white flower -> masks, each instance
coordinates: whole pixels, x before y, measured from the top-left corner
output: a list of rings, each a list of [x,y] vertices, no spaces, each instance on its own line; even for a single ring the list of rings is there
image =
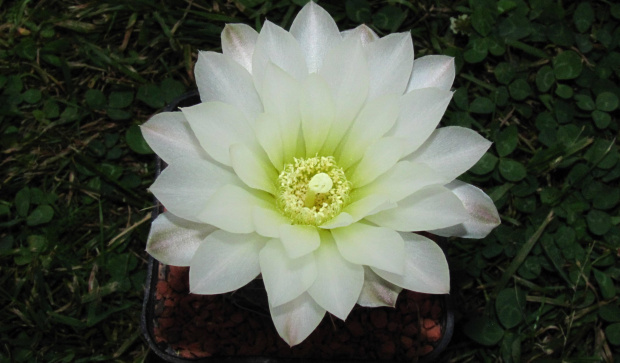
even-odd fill
[[[442,236],[485,237],[500,221],[491,199],[478,188],[454,179],[475,164],[491,144],[472,130],[459,127],[436,128],[452,97],[451,87],[455,72],[452,57],[428,56],[413,61],[413,43],[409,32],[379,37],[365,25],[341,33],[328,13],[312,1],[301,10],[288,32],[267,21],[259,34],[243,24],[227,25],[222,34],[222,53],[201,52],[195,69],[196,79],[202,103],[176,112],[159,113],[142,126],[143,135],[152,148],[168,165],[150,189],[167,210],[153,222],[146,251],[165,264],[190,267],[190,290],[197,294],[218,294],[238,289],[261,274],[268,294],[272,318],[280,335],[292,346],[301,342],[316,328],[326,311],[344,320],[356,303],[365,306],[393,306],[401,288],[442,295],[449,292],[449,271],[443,252],[433,241],[410,231],[429,231]]]

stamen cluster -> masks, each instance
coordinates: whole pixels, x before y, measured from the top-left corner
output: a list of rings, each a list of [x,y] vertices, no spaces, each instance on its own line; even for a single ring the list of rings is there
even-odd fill
[[[278,190],[277,205],[284,215],[292,220],[293,224],[312,225],[320,225],[338,215],[348,201],[351,184],[347,179],[343,169],[338,166],[333,156],[323,157],[316,156],[311,158],[295,158],[294,162],[286,165],[278,177]],[[312,178],[319,173],[324,173],[331,178],[333,185],[326,193],[317,193],[312,206],[306,206],[306,196],[309,190],[309,184]]]

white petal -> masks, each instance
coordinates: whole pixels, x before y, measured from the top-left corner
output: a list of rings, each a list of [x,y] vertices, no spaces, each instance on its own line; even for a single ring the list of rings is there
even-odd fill
[[[294,259],[289,258],[281,242],[276,239],[271,239],[259,253],[260,266],[263,279],[268,296],[270,306],[275,307],[286,303],[298,297],[310,287],[316,278],[317,273],[314,255],[310,254]]]
[[[175,159],[181,157],[188,157],[202,159],[209,159],[209,157],[202,147],[184,116],[181,112],[162,112],[152,117],[144,124],[140,126],[143,137],[156,154],[167,163],[169,164]]]
[[[370,75],[370,86],[368,98],[373,99],[382,95],[389,94],[393,94],[402,95],[405,91],[412,71],[414,55],[413,44],[410,32],[390,34],[369,44],[365,47],[365,53],[367,56]]]
[[[262,113],[257,116],[255,127],[256,136],[259,143],[268,156],[272,164],[278,171],[282,171],[284,163],[284,148],[282,142],[282,136],[279,121],[276,116],[264,113]]]
[[[252,150],[244,144],[233,144],[230,149],[231,164],[237,175],[247,185],[252,188],[259,189],[275,195],[276,191],[275,182],[278,177],[277,171],[262,152],[262,150]]]
[[[409,154],[417,149],[426,141],[436,128],[444,114],[449,104],[452,97],[452,92],[442,90],[435,88],[426,88],[412,91],[400,98],[400,114],[394,126],[386,135],[403,138],[406,142],[404,155]]]
[[[229,104],[218,102],[206,102],[182,109],[183,114],[189,123],[193,131],[200,142],[200,145],[216,160],[224,165],[231,166],[229,149],[231,145],[235,143],[245,143],[249,144],[253,143],[255,139],[254,132],[243,113],[238,109]]]
[[[273,206],[269,206],[261,207],[255,206],[252,211],[253,222],[257,233],[266,237],[279,238],[280,236],[280,226],[284,224],[290,224],[290,220],[285,217]]]
[[[370,194],[352,202],[351,204],[347,205],[339,215],[332,219],[321,225],[320,228],[325,229],[332,229],[347,226],[360,220],[365,217],[379,212],[388,209],[396,207],[397,205],[389,200],[386,196],[378,194]]]
[[[355,191],[362,195],[374,195],[378,194],[386,197],[392,202],[397,202],[421,189],[430,185],[447,183],[449,180],[426,165],[421,163],[414,163],[407,161],[400,161],[389,170],[369,184]]]
[[[357,304],[366,307],[395,307],[399,293],[402,291],[402,288],[387,281],[380,277],[369,267],[364,267],[364,283],[362,290],[358,299]]]
[[[468,214],[460,200],[449,190],[442,186],[431,186],[421,190],[398,202],[398,207],[386,210],[373,215],[367,216],[366,219],[378,225],[400,231],[424,231],[452,226],[463,222],[468,218]]]
[[[265,109],[265,113],[277,119],[279,125],[285,163],[291,162],[296,153],[297,145],[301,123],[299,100],[301,88],[301,84],[277,66],[272,63],[267,63],[265,73],[265,78],[261,95]]]
[[[263,81],[266,77],[265,72],[268,63],[273,63],[297,80],[302,80],[308,75],[308,71],[303,53],[296,39],[287,31],[269,21],[265,21],[257,40],[252,61],[252,73],[257,90],[261,90],[263,86]]]
[[[346,227],[333,229],[331,232],[343,257],[349,261],[356,264],[372,266],[395,273],[403,273],[404,269],[403,248],[403,239],[398,232],[387,228],[373,226],[361,223],[356,223]]]
[[[363,105],[368,93],[369,82],[368,65],[360,41],[355,38],[351,38],[330,49],[323,63],[323,67],[319,70],[319,74],[328,83],[335,101],[335,120],[323,148],[324,154],[332,154]]]
[[[321,243],[321,241],[318,230],[315,226],[305,225],[299,225],[281,224],[279,230],[280,234],[280,238],[289,258],[294,259],[305,255],[317,249]]]
[[[399,113],[398,95],[385,95],[368,102],[360,112],[353,124],[347,133],[344,140],[341,145],[340,154],[337,158],[340,166],[346,169],[362,158],[366,149],[377,140],[383,136],[395,123]]]
[[[222,52],[233,59],[242,66],[250,73],[252,73],[252,57],[254,52],[254,48],[258,37],[257,31],[245,24],[226,24],[221,34]]]
[[[355,222],[354,218],[349,214],[345,212],[341,212],[339,215],[321,225],[320,228],[325,229],[330,229],[342,227],[347,226]]]
[[[204,160],[187,158],[179,158],[165,168],[149,189],[162,204],[172,213],[180,217],[191,221],[209,223],[200,219],[199,215],[203,210],[208,201],[221,186],[231,183],[241,185],[240,181],[234,174],[220,166]]]
[[[271,316],[278,333],[291,347],[300,343],[310,335],[323,319],[326,311],[312,299],[308,293],[304,293],[291,302],[275,307],[270,307]]]
[[[413,291],[431,294],[445,294],[449,293],[450,287],[450,281],[448,265],[443,252],[439,246],[431,240],[422,236],[412,233],[401,233],[402,236],[405,241],[404,255],[405,259],[405,270],[404,274],[400,275],[374,268],[373,269],[379,276],[396,285]]]
[[[327,51],[334,45],[342,40],[339,30],[335,22],[329,14],[322,8],[313,2],[310,2],[302,8],[291,25],[290,32],[297,40],[305,57],[309,73],[317,72],[320,68]]]
[[[379,39],[376,33],[370,28],[364,24],[362,24],[355,28],[350,30],[346,30],[342,32],[343,39],[355,38],[360,40],[363,46],[367,46],[369,42],[370,43],[375,41]]]
[[[455,69],[454,58],[452,57],[441,55],[428,55],[415,60],[413,65],[413,69],[406,92],[416,89],[432,87],[448,91],[451,89],[455,76]]]
[[[385,172],[393,167],[398,161],[403,154],[404,143],[400,138],[386,137],[378,140],[367,149],[362,159],[356,167],[350,179],[351,183],[357,188],[361,187],[370,183]]]
[[[378,195],[373,195],[365,196],[361,198],[354,201],[342,210],[350,214],[354,219],[355,222],[365,217],[379,212],[385,210],[396,207],[396,204],[388,200],[385,196],[377,194]]]
[[[260,192],[251,190],[247,190],[241,187],[229,184],[219,188],[213,196],[208,201],[198,216],[200,220],[232,233],[249,233],[255,231],[252,212],[254,206],[264,207],[269,204],[260,196]]]
[[[210,234],[198,248],[191,261],[189,275],[190,289],[191,293],[202,294],[218,294],[233,291],[245,285],[256,277],[260,272],[259,260],[258,256],[260,251],[266,243],[267,239],[256,234],[236,234],[219,230]]]
[[[364,282],[364,271],[362,266],[350,262],[342,258],[338,249],[331,237],[321,241],[321,246],[315,253],[316,262],[318,274],[313,284],[308,290],[308,292],[316,302],[328,311],[344,321],[357,302]],[[323,234],[329,237],[329,232]]]
[[[262,112],[262,106],[254,85],[252,77],[248,71],[228,56],[214,52],[200,52],[198,58],[195,69],[195,73],[196,81],[202,102],[219,101],[230,104],[240,109],[246,116],[248,120],[253,120],[258,113]]]
[[[300,99],[300,107],[302,127],[306,150],[306,157],[312,157],[320,151],[334,121],[335,113],[335,106],[331,91],[326,81],[321,77],[316,74],[311,74],[304,80],[302,95]]]
[[[189,266],[190,262],[198,247],[209,234],[216,230],[212,225],[196,223],[182,219],[168,212],[161,213],[152,223],[147,241],[146,250],[153,257],[164,264],[176,266]]]
[[[472,185],[456,180],[446,185],[462,202],[470,217],[464,222],[455,226],[437,230],[430,231],[431,233],[442,236],[456,236],[464,238],[484,238],[496,227],[501,223],[498,212],[491,198],[480,189]]]
[[[490,146],[491,142],[487,140],[474,131],[463,127],[451,126],[437,129],[421,147],[412,154],[406,157],[406,160],[425,163],[438,172],[450,179],[454,179],[472,167],[484,154]]]

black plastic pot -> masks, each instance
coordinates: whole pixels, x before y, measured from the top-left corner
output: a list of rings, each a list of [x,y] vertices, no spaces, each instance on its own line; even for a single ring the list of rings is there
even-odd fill
[[[435,299],[435,305],[440,307],[441,315],[436,319],[441,330],[441,337],[432,343],[433,350],[428,354],[396,360],[382,358],[370,359],[356,355],[349,357],[340,353],[341,359],[306,358],[296,353],[294,358],[273,356],[248,355],[246,351],[243,355],[224,355],[218,345],[218,356],[195,358],[184,358],[188,355],[188,348],[181,351],[171,341],[184,334],[182,330],[176,332],[175,338],[171,339],[169,334],[164,337],[161,331],[162,321],[171,317],[162,317],[162,315],[171,311],[173,303],[179,306],[185,304],[184,310],[192,309],[184,302],[174,302],[174,298],[185,297],[191,299],[196,298],[193,306],[204,307],[209,302],[203,302],[202,297],[183,292],[183,286],[176,289],[168,289],[173,298],[162,296],[162,292],[158,290],[158,284],[170,278],[170,272],[184,273],[177,268],[165,266],[149,256],[146,288],[141,319],[142,333],[151,350],[146,362],[208,362],[253,363],[318,362],[332,363],[351,362],[388,362],[392,361],[425,362],[435,362],[450,342],[454,327],[453,312],[450,295],[429,295],[428,300]],[[268,326],[263,329],[274,329],[266,308],[266,296],[261,280],[256,280],[247,286],[235,292],[222,295],[226,309],[237,308],[240,312],[234,313],[236,318],[252,309],[257,317],[251,316],[252,327],[241,321],[237,327],[242,330],[254,329],[257,321]],[[197,92],[192,92],[180,98],[168,106],[164,111],[174,111],[200,102]],[[221,316],[214,315],[212,321],[206,321],[204,335],[212,334],[214,324],[231,325],[229,321],[222,321]],[[404,349],[402,338],[395,337],[390,344],[398,349]],[[362,314],[375,309],[392,309],[390,308],[368,308],[356,307],[354,311],[363,311]],[[153,213],[153,220],[162,210],[162,206],[156,201],[156,207]],[[334,329],[345,329],[342,321],[332,321]],[[411,306],[410,300],[406,300],[407,308],[417,309],[419,321],[420,306]],[[157,176],[161,169],[161,160],[157,157]],[[196,351],[196,356],[203,356],[208,352]],[[369,351],[369,356],[382,356],[376,352]],[[198,320],[198,314],[203,315],[201,310],[197,310],[196,320]],[[327,318],[320,325],[330,324]],[[308,339],[317,334],[315,331]],[[186,316],[183,323],[187,324]],[[406,294],[404,290],[401,295]]]

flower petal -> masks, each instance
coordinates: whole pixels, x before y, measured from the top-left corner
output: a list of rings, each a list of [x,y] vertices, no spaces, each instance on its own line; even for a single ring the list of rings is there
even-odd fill
[[[388,200],[386,196],[378,194],[371,194],[353,201],[351,204],[347,205],[339,215],[318,227],[325,229],[330,229],[344,227],[356,222],[367,216],[380,212],[380,211],[396,207],[397,205]]]
[[[399,293],[402,291],[402,288],[387,281],[380,277],[370,268],[365,266],[364,269],[364,283],[362,290],[358,299],[357,304],[366,307],[395,307]]]
[[[357,115],[364,103],[368,94],[369,82],[368,65],[360,41],[354,38],[350,38],[334,47],[329,51],[323,63],[323,67],[319,71],[319,75],[328,83],[335,101],[335,119],[339,122],[334,122],[323,148],[323,153],[330,156],[340,142],[354,119]]]
[[[416,162],[421,162],[428,165],[436,171],[450,179],[454,179],[472,167],[484,154],[490,146],[491,142],[487,140],[474,131],[463,127],[451,126],[437,129],[421,147],[412,154],[404,159]]]
[[[231,58],[223,54],[214,52],[199,52],[198,58],[195,69],[195,74],[196,82],[202,102],[219,101],[233,105],[242,111],[246,116],[248,120],[253,120],[258,113],[262,112],[262,105],[255,88],[252,77],[248,71]]]
[[[396,204],[389,201],[385,196],[377,194],[378,195],[371,195],[360,198],[354,201],[342,210],[349,214],[353,217],[355,222],[369,215],[371,215],[387,209],[393,208],[397,206]]]
[[[280,234],[280,238],[289,258],[294,259],[305,255],[317,249],[321,243],[321,241],[318,230],[315,226],[305,225],[299,225],[281,224],[279,230]]]
[[[468,214],[460,200],[448,189],[442,186],[431,186],[421,190],[398,202],[398,207],[386,210],[373,215],[367,216],[366,219],[378,225],[400,231],[408,232],[411,231],[424,231],[452,226],[463,222],[468,218]]]
[[[221,34],[222,50],[223,54],[228,56],[233,59],[247,70],[251,75],[252,71],[252,57],[254,52],[254,48],[258,37],[257,31],[245,24],[226,24]]]
[[[344,259],[340,254],[336,245],[328,232],[322,234],[329,238],[322,239],[320,248],[315,253],[316,262],[318,274],[313,284],[308,290],[308,292],[316,302],[328,311],[340,319],[345,320],[357,301],[364,283],[364,271],[362,266],[350,262]]]
[[[432,87],[448,91],[451,89],[455,76],[455,69],[454,58],[452,57],[441,55],[428,55],[415,60],[413,64],[413,68],[406,92],[409,92],[415,89],[418,89]]]
[[[284,160],[284,150],[282,140],[282,136],[278,119],[277,117],[266,113],[262,113],[257,116],[255,127],[256,136],[259,143],[268,156],[272,164],[279,172],[283,170]]]
[[[469,215],[468,219],[462,223],[454,226],[436,230],[428,231],[434,234],[441,236],[456,236],[464,238],[484,238],[496,227],[501,223],[498,212],[491,198],[480,189],[472,185],[456,180],[445,186],[450,189],[462,202]]]
[[[193,106],[182,109],[183,114],[189,123],[200,144],[214,159],[223,164],[229,166],[231,165],[229,148],[233,143],[243,143],[250,144],[255,142],[254,132],[243,113],[238,109],[229,104],[218,102],[204,102]]]
[[[199,246],[208,235],[217,229],[210,225],[197,223],[185,220],[178,217],[169,212],[165,212],[161,214],[152,222],[150,231],[148,236],[146,250],[152,257],[165,264],[176,266],[189,266],[191,260]]]
[[[277,119],[280,130],[284,159],[285,163],[292,162],[297,150],[297,143],[300,131],[301,121],[299,102],[301,88],[301,84],[277,66],[272,63],[267,63],[265,73],[265,78],[261,92],[265,113]]]
[[[237,175],[245,184],[252,188],[263,190],[273,195],[276,194],[275,182],[278,178],[278,174],[275,168],[269,162],[266,156],[263,159],[262,150],[256,150],[252,151],[249,147],[244,144],[233,144],[230,149],[231,164]]]
[[[346,169],[362,158],[366,149],[377,140],[383,136],[395,123],[399,113],[398,95],[385,95],[366,103],[346,135],[340,146],[340,153],[337,157],[339,164],[342,168]]]
[[[312,333],[322,320],[326,311],[310,297],[309,293],[303,293],[296,299],[285,304],[275,307],[270,307],[270,313],[275,326],[278,333],[291,347],[300,343],[308,337]]]
[[[204,160],[188,158],[179,158],[165,168],[149,189],[155,196],[169,211],[177,216],[191,221],[209,223],[200,219],[199,215],[203,210],[208,201],[220,187],[226,184],[233,184],[242,185],[240,180],[231,172],[221,166]]]
[[[304,54],[309,73],[317,72],[321,67],[324,58],[328,50],[334,45],[342,40],[339,30],[334,20],[324,9],[313,2],[309,2],[298,14],[291,25],[290,32],[299,43],[303,54]]]
[[[353,29],[343,31],[342,33],[343,39],[355,38],[360,40],[362,45],[366,46],[370,43],[375,41],[379,39],[378,35],[370,28],[364,24],[362,24],[357,27]]]
[[[257,90],[262,90],[263,86],[263,81],[267,78],[265,72],[268,63],[273,63],[297,80],[302,80],[308,75],[308,71],[305,59],[299,44],[295,38],[287,31],[269,21],[266,20],[258,36],[254,51],[252,62],[252,73]]]
[[[397,202],[421,189],[430,185],[447,183],[449,180],[424,164],[420,163],[414,163],[407,161],[400,161],[389,170],[369,184],[355,191],[361,195],[381,195],[385,196],[392,202]]]
[[[182,157],[188,157],[202,159],[210,159],[210,158],[200,144],[185,117],[181,112],[163,112],[152,117],[144,124],[140,126],[143,137],[156,154],[169,165],[175,159]]]
[[[259,260],[258,256],[260,251],[266,243],[267,239],[256,234],[238,234],[219,230],[210,234],[198,248],[190,263],[189,280],[191,293],[202,294],[218,294],[233,291],[245,285],[257,276],[260,272]]]
[[[378,140],[367,149],[361,161],[357,165],[350,178],[351,183],[357,188],[362,187],[370,183],[385,172],[393,167],[398,161],[403,153],[404,143],[401,138],[386,137]]]
[[[409,290],[425,293],[434,294],[445,294],[449,293],[450,287],[450,281],[448,265],[444,254],[440,247],[433,241],[425,237],[412,233],[400,233],[405,241],[404,247],[405,269],[404,273],[399,275],[376,268],[372,268],[380,277],[396,285]]]
[[[402,95],[405,91],[412,71],[414,55],[413,44],[410,31],[402,33],[393,33],[366,45],[365,50],[367,57],[370,76],[370,87],[368,97],[371,100],[382,95],[389,94],[393,94]]]
[[[254,206],[264,207],[269,204],[261,197],[260,192],[252,190],[248,190],[238,186],[228,184],[218,189],[204,206],[198,217],[200,220],[232,233],[249,233],[255,231],[252,212]]]
[[[362,223],[356,223],[346,227],[333,229],[331,232],[343,257],[352,263],[371,266],[396,273],[403,273],[404,266],[403,251],[403,239],[398,232],[387,228],[377,227]]]
[[[254,206],[252,212],[252,216],[256,232],[263,236],[275,238],[280,238],[280,226],[284,224],[290,224],[290,220],[285,217],[273,206],[263,206],[265,207]]]
[[[330,229],[342,227],[347,226],[353,223],[355,223],[356,220],[349,214],[345,212],[341,212],[339,215],[332,219],[326,222],[320,226],[319,227],[323,229]]]
[[[300,101],[301,125],[305,143],[307,157],[311,157],[317,154],[320,150],[328,135],[335,116],[335,106],[331,91],[326,81],[321,77],[316,74],[310,74],[303,83],[303,92]]]
[[[452,97],[452,92],[442,90],[435,88],[426,88],[412,91],[400,98],[400,114],[394,126],[386,135],[391,136],[400,137],[406,140],[405,149],[403,155],[407,155],[419,148],[429,137],[436,128],[444,114],[449,104]]]
[[[263,279],[268,296],[270,306],[275,307],[286,303],[298,297],[310,287],[316,278],[317,274],[314,254],[310,254],[294,259],[289,258],[284,247],[280,241],[276,239],[271,239],[259,253],[260,267]]]

